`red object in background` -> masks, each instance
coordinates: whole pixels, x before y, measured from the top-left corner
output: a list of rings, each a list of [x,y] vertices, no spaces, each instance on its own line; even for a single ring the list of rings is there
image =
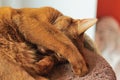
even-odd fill
[[[98,0],[97,14],[97,17],[100,18],[104,16],[111,16],[115,18],[117,21],[118,19],[119,25],[120,23],[120,0]]]

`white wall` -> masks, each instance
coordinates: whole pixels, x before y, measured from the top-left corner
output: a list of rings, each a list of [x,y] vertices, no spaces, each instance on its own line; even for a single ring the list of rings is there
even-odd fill
[[[9,6],[7,5],[14,7],[14,8],[29,7],[36,7],[49,6],[53,7],[57,9],[63,13],[64,14],[68,16],[70,16],[74,18],[81,18],[79,19],[86,18],[94,18],[96,15],[96,4],[97,0],[1,0],[0,2],[2,2],[2,5],[0,6]],[[95,26],[93,27],[87,31],[87,34],[92,38],[94,38]]]

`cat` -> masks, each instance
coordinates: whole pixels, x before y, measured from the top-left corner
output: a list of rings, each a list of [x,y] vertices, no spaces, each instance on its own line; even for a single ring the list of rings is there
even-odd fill
[[[29,8],[15,9],[8,7],[1,7],[0,10],[0,58],[1,56],[0,63],[0,76],[1,80],[49,80],[46,78],[39,75],[43,75],[47,73],[51,70],[54,65],[56,60],[63,58],[67,60],[70,63],[74,73],[78,75],[85,75],[88,71],[84,58],[82,56],[79,51],[71,40],[72,38],[76,38],[78,35],[82,33],[97,21],[95,20],[72,20],[74,19],[68,17],[64,17],[64,15],[55,9],[49,7],[37,8]],[[51,50],[53,55],[54,54],[58,55],[56,56],[58,57],[52,56],[49,55],[51,54],[46,54],[46,50]],[[75,28],[72,27],[74,26],[78,26],[78,24],[82,24],[79,26],[83,26],[82,29]],[[63,25],[66,27],[55,27],[59,25]],[[62,23],[62,21],[66,21],[66,24]],[[84,25],[85,27],[87,23],[87,28],[86,26],[84,30]],[[59,22],[63,24],[58,24]]]

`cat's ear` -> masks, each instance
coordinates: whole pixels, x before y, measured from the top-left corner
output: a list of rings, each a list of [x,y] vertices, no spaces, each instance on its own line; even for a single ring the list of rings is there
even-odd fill
[[[78,20],[78,28],[77,26],[78,30],[77,28],[78,32],[79,35],[84,32],[89,28],[93,26],[97,21],[97,19],[95,18],[93,19],[88,19]]]

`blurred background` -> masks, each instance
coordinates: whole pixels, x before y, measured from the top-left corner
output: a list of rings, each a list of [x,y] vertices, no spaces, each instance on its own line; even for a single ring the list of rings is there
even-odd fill
[[[98,18],[98,22],[86,32],[95,42],[97,46],[100,51],[102,56],[107,60],[110,65],[111,65],[115,72],[117,77],[117,80],[120,80],[120,0],[0,0],[0,6],[10,6],[14,8],[19,8],[28,7],[37,8],[45,6],[50,6],[57,9],[63,13],[64,15],[71,16],[71,17],[76,19],[89,18]]]

